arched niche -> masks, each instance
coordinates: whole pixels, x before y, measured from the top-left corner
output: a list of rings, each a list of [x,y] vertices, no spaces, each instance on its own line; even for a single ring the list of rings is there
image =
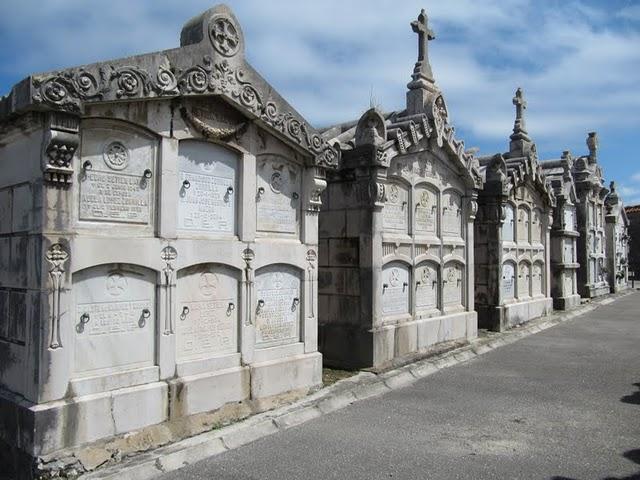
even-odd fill
[[[515,239],[515,209],[514,205],[508,202],[504,206],[504,211],[505,215],[504,222],[502,225],[502,237],[503,241],[508,241],[513,242]]]
[[[465,278],[464,265],[459,262],[453,261],[444,265],[442,272],[442,280],[443,286],[442,290],[443,302],[442,302],[445,309],[449,309],[463,306]]]
[[[414,188],[414,230],[416,234],[423,234],[437,236],[439,214],[438,216],[439,191],[433,186],[426,183],[419,183]]]
[[[273,264],[257,269],[255,280],[255,340],[256,348],[263,348],[293,343],[300,341],[300,333],[301,313],[303,306],[301,270],[291,265],[283,264]]]
[[[531,265],[525,261],[521,261],[518,266],[517,296],[519,298],[526,298],[530,296],[531,286]]]
[[[533,296],[540,295],[544,294],[545,274],[545,265],[541,262],[534,262],[532,269],[531,280],[531,292]]]
[[[509,300],[513,299],[515,295],[516,277],[516,266],[514,262],[508,261],[502,265],[500,288],[501,288],[501,295],[504,300]]]
[[[178,360],[187,360],[214,357],[239,352],[239,290],[240,272],[236,269],[221,264],[200,264],[178,271],[177,278],[176,352]]]
[[[385,203],[382,211],[383,219],[383,230],[395,233],[408,234],[409,216],[409,195],[410,189],[409,185],[399,179],[393,179],[388,181],[385,187]]]
[[[155,213],[158,138],[146,130],[124,121],[100,119],[88,119],[83,124],[77,181],[78,189],[78,220],[81,226],[87,223],[107,223],[136,226],[145,226],[152,225]]]
[[[384,316],[392,316],[410,314],[410,267],[405,263],[398,261],[393,261],[386,264],[382,267],[382,312]]]
[[[530,211],[528,207],[524,205],[519,205],[517,211],[517,243],[530,243],[530,231],[529,231],[531,220],[531,215]]]
[[[427,261],[421,263],[415,267],[415,303],[416,311],[427,311],[439,308],[439,286],[438,263]]]
[[[443,191],[442,200],[442,230],[443,236],[449,236],[462,237],[462,196],[458,191],[451,189]]]
[[[533,243],[537,243],[544,244],[544,230],[542,220],[542,212],[539,208],[535,208],[532,213],[531,228],[531,238]]]
[[[179,143],[178,162],[178,229],[191,232],[199,232],[217,235],[233,235],[237,233],[238,173],[238,156],[235,152],[209,142],[197,140],[184,140]]]
[[[139,266],[127,264],[105,264],[84,269],[73,274],[73,290],[75,310],[72,320],[75,338],[74,361],[74,372],[81,376],[99,371],[109,373],[136,367],[151,366],[155,364],[156,309],[155,293],[156,289],[156,272]]]
[[[300,228],[300,216],[302,197],[302,170],[300,166],[284,157],[277,155],[270,154],[257,157],[257,163],[256,222],[257,231],[267,234],[286,235],[298,235]]]

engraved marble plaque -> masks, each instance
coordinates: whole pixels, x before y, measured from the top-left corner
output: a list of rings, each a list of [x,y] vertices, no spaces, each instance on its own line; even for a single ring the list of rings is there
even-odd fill
[[[299,230],[299,213],[301,205],[301,168],[279,157],[270,157],[259,159],[257,167],[257,183],[258,191],[256,195],[257,204],[257,231],[285,234],[296,234]]]
[[[421,311],[429,310],[438,308],[438,276],[437,265],[430,263],[424,263],[416,267],[415,272],[415,298],[416,310]]]
[[[197,265],[178,273],[177,292],[176,333],[178,359],[189,359],[209,357],[238,352],[239,311],[238,302],[238,272],[228,267],[220,265]]]
[[[259,269],[256,275],[256,299],[257,303],[255,313],[256,335],[256,348],[267,347],[298,342],[300,338],[300,323],[302,304],[300,272],[292,266],[277,264]]]
[[[515,227],[514,222],[515,222],[514,215],[514,206],[508,203],[504,206],[505,218],[502,227],[502,237],[503,241],[514,241],[514,231]]]
[[[576,230],[575,218],[575,214],[574,207],[568,205],[564,207],[563,212],[564,229],[574,231]]]
[[[532,272],[532,281],[531,279],[532,287],[532,295],[539,295],[543,293],[543,284],[544,278],[543,276],[544,272],[544,268],[543,264],[537,262],[533,265]]]
[[[155,185],[155,159],[157,147],[157,140],[141,134],[136,134],[137,130],[117,126],[94,128],[95,121],[89,121],[89,126],[83,131],[82,150],[79,161],[80,169],[78,177],[79,196],[78,217],[80,221],[85,221],[136,224],[148,224],[152,222]]]
[[[408,314],[410,309],[410,287],[410,278],[409,267],[403,263],[399,262],[390,262],[382,267],[382,311],[385,316]]]
[[[462,305],[462,295],[464,280],[464,271],[462,265],[455,263],[450,263],[443,268],[443,304],[449,306],[455,306]]]
[[[517,239],[518,243],[529,243],[529,236],[530,214],[529,210],[525,207],[521,206],[518,207],[517,230]]]
[[[382,212],[383,218],[383,227],[386,231],[390,231],[400,233],[408,233],[409,199],[409,192],[406,186],[398,182],[390,182],[386,187],[386,198],[384,207]]]
[[[178,228],[185,230],[227,234],[234,234],[236,230],[237,164],[237,155],[219,146],[207,142],[193,141],[185,141],[180,143],[179,154],[179,173]]]
[[[415,231],[418,233],[425,233],[435,235],[437,231],[438,205],[438,193],[429,187],[424,185],[420,185],[415,188],[415,197],[414,204],[415,213],[414,217]]]
[[[517,284],[518,298],[528,297],[530,292],[531,276],[531,269],[528,263],[523,262],[518,265],[518,280]]]
[[[443,193],[442,214],[442,230],[444,235],[450,235],[461,236],[462,228],[462,200],[460,194],[451,190],[449,190]]]
[[[73,289],[75,296],[75,313],[72,319],[75,335],[75,372],[80,373],[105,369],[118,370],[136,366],[148,366],[154,364],[156,323],[155,318],[155,276],[152,271],[131,265],[101,265],[75,273],[73,277]]]
[[[574,240],[569,238],[563,239],[563,263],[573,263],[575,258],[574,251]]]
[[[540,243],[544,243],[543,238],[542,217],[540,209],[534,209],[532,214],[531,233],[532,242]]]
[[[574,276],[573,271],[567,271],[563,272],[563,282],[564,290],[563,294],[564,296],[573,295],[575,291],[574,283],[573,278]]]
[[[502,265],[501,286],[500,284],[502,297],[506,300],[514,298],[515,288],[515,268],[514,263],[508,262]]]

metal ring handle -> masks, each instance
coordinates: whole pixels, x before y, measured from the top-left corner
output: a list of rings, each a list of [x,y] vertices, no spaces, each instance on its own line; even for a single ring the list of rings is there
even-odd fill
[[[182,183],[182,186],[185,190],[190,188],[191,185],[189,181],[185,179]]]
[[[143,174],[144,178],[148,179],[152,178],[153,174],[152,170],[147,168],[147,169],[144,170]]]
[[[87,314],[86,312],[82,314],[80,318],[80,321],[82,325],[86,325],[90,320],[90,316],[88,312]]]
[[[83,170],[87,171],[91,170],[93,166],[91,161],[87,160],[82,165]]]

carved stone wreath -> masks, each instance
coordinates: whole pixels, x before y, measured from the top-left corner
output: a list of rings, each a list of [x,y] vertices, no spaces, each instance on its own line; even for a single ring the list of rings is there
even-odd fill
[[[209,36],[213,46],[220,54],[229,57],[234,56],[238,51],[240,47],[240,36],[237,28],[229,18],[225,17],[215,17],[210,21]]]

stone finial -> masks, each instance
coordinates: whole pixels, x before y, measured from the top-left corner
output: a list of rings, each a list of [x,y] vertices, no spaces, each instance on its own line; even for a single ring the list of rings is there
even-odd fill
[[[586,144],[589,150],[589,161],[592,163],[597,160],[598,138],[596,132],[589,132],[586,140]]]
[[[412,77],[414,81],[418,81],[421,79],[426,80],[432,83],[434,82],[432,70],[429,62],[428,49],[428,42],[436,38],[435,33],[428,25],[428,17],[424,9],[422,9],[417,19],[411,23],[412,30],[418,34],[418,59],[415,65]]]

